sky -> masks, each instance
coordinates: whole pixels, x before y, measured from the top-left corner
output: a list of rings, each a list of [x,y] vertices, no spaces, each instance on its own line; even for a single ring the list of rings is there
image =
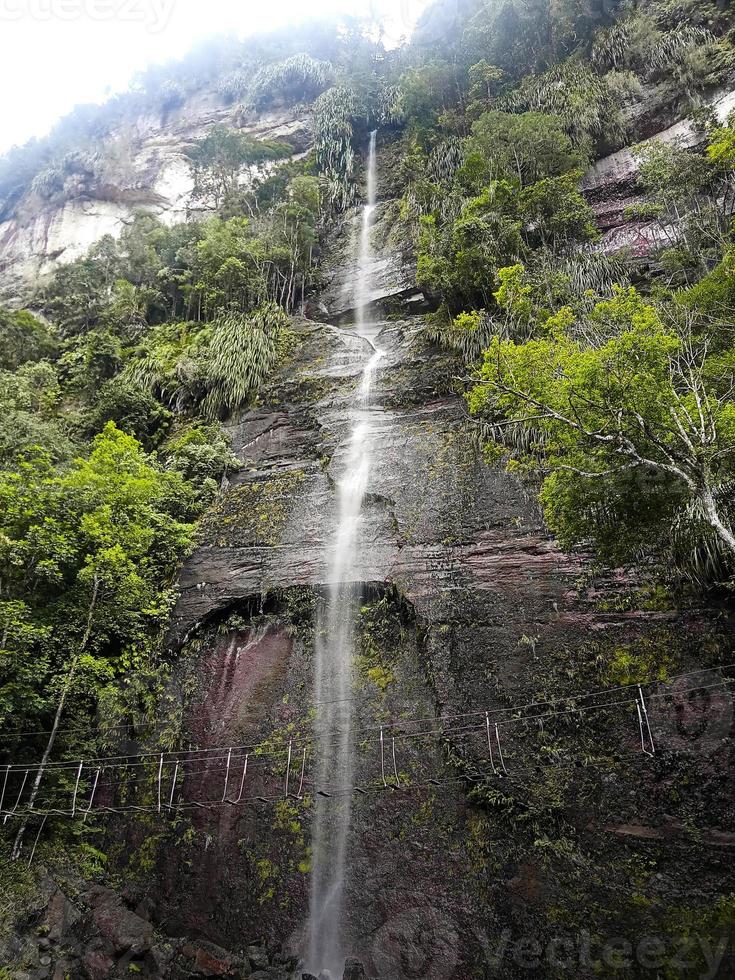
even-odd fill
[[[125,89],[134,75],[149,65],[177,59],[207,36],[230,32],[242,37],[267,29],[284,27],[309,17],[338,12],[372,17],[385,25],[386,44],[392,45],[409,33],[428,0],[0,0],[0,153],[35,136],[43,136],[56,120],[78,104],[103,101],[108,95]]]

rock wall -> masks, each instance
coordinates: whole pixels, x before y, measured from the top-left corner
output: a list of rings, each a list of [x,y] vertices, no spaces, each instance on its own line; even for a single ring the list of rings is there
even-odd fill
[[[374,467],[366,498],[355,689],[358,764],[345,925],[351,955],[379,980],[600,976],[616,970],[614,938],[628,945],[629,976],[643,975],[638,943],[653,936],[662,975],[673,975],[682,935],[694,937],[691,960],[696,970],[719,922],[715,896],[734,891],[732,695],[713,665],[732,662],[733,624],[723,609],[676,606],[641,577],[599,571],[584,554],[564,554],[544,529],[535,502],[514,477],[486,463],[468,435],[463,403],[453,390],[458,364],[425,342],[402,259],[375,292],[374,307],[384,359],[375,385],[380,414],[372,435]],[[246,806],[189,807],[138,821],[108,819],[99,845],[111,853],[110,879],[126,888],[116,918],[146,933],[146,950],[123,949],[106,919],[68,927],[43,970],[68,962],[73,976],[124,976],[129,964],[150,977],[284,975],[300,949],[308,908],[313,760],[309,743],[315,611],[325,589],[325,558],[336,520],[335,482],[347,449],[347,417],[365,351],[349,325],[349,301],[339,300],[352,273],[350,252],[339,238],[326,262],[332,284],[328,311],[338,323],[297,320],[300,349],[253,406],[230,424],[241,467],[202,525],[199,546],[184,566],[168,647],[175,674],[162,710],[181,720],[191,745],[222,750],[178,783],[182,800],[216,801],[245,775]],[[656,756],[643,754],[634,704],[614,692],[636,679],[654,681],[687,671],[710,693],[690,695],[685,685],[655,688],[649,703]],[[501,721],[505,772],[493,772],[484,712]],[[305,746],[303,793],[285,792],[286,745],[296,745],[294,779],[299,778],[299,748]],[[379,726],[396,735],[396,767],[380,768]],[[727,945],[714,975],[733,975],[733,950]],[[261,970],[246,947],[253,936],[265,940]],[[79,910],[91,914],[118,901],[106,896]],[[230,777],[223,761],[227,746],[236,746]],[[391,227],[386,217],[375,233],[378,246]],[[591,701],[588,693],[603,687],[614,691]]]
[[[105,139],[104,163],[97,178],[76,177],[66,183],[63,191],[47,201],[30,191],[18,204],[14,217],[0,223],[0,299],[20,302],[40,280],[49,276],[57,266],[83,256],[95,242],[107,234],[117,238],[138,210],[146,210],[170,225],[187,219],[192,212],[192,180],[185,152],[215,124],[226,124],[260,138],[283,140],[292,144],[295,157],[309,149],[312,138],[309,111],[285,109],[244,118],[235,106],[224,106],[213,95],[206,95],[161,115],[133,119]]]
[[[48,277],[58,265],[81,257],[104,235],[118,236],[141,208],[170,225],[187,219],[192,213],[192,183],[185,151],[214,124],[232,125],[258,137],[285,140],[293,145],[296,157],[310,148],[312,138],[310,114],[305,109],[280,110],[244,118],[238,107],[224,106],[214,93],[207,93],[173,110],[133,119],[106,139],[107,162],[98,180],[74,178],[57,197],[47,201],[29,191],[17,207],[15,216],[0,223],[0,301],[22,303],[39,280]],[[630,149],[623,149],[597,161],[585,176],[582,185],[603,234],[597,247],[610,254],[626,248],[633,257],[644,258],[656,247],[675,237],[675,229],[662,227],[656,222],[624,221],[624,208],[642,201],[635,187],[637,163]],[[425,300],[412,275],[409,244],[402,239],[397,220],[397,205],[390,206],[388,192],[376,220],[376,241],[378,245],[373,270],[374,300],[394,295],[408,302],[411,309],[422,309]],[[329,283],[321,299],[330,316],[341,318],[349,314],[351,268],[339,259],[352,251],[351,245],[359,220],[354,213],[346,215],[336,232],[333,267],[325,269]],[[684,119],[649,137],[691,148],[702,139],[689,120]],[[735,106],[735,91],[728,89],[713,96],[710,102],[718,119],[723,122]],[[387,180],[393,179],[396,160],[390,159]]]
[[[643,197],[636,189],[638,163],[631,149],[625,148],[596,161],[585,175],[582,184],[583,192],[592,206],[602,236],[596,247],[609,255],[625,249],[633,258],[645,258],[658,247],[676,242],[676,229],[656,221],[626,221],[623,214],[627,207],[642,203]],[[702,134],[686,117],[643,141],[641,145],[655,141],[677,145],[684,149],[702,147]],[[729,89],[716,95],[711,100],[711,107],[718,121],[723,124],[735,107],[735,91]]]
[[[466,433],[463,405],[451,388],[457,365],[422,340],[421,319],[383,319],[377,343],[386,353],[377,381],[376,401],[383,405],[373,437],[374,466],[365,506],[365,564],[357,573],[363,592],[355,686],[359,759],[350,848],[351,870],[345,927],[351,951],[372,978],[527,977],[523,956],[536,962],[537,976],[595,976],[605,971],[611,937],[622,936],[633,950],[642,936],[658,936],[669,964],[683,921],[694,921],[697,936],[709,936],[708,899],[735,887],[728,850],[732,845],[732,697],[727,689],[691,697],[658,689],[650,704],[656,758],[642,754],[634,706],[608,694],[594,711],[554,715],[553,705],[594,689],[696,670],[702,683],[720,677],[709,665],[732,660],[732,624],[717,609],[679,608],[640,578],[597,571],[583,554],[564,554],[545,531],[534,502],[515,479],[483,461]],[[221,745],[265,742],[273,747],[250,776],[251,795],[271,800],[283,793],[285,745],[309,738],[314,609],[324,591],[326,550],[335,526],[335,479],[348,446],[346,417],[364,352],[348,326],[303,321],[299,325],[303,346],[282,376],[232,427],[233,444],[244,466],[204,526],[200,545],[183,569],[169,647],[184,651],[180,690],[197,690],[186,702],[191,736]],[[164,844],[154,919],[234,949],[243,929],[298,953],[308,910],[311,764],[307,754],[304,798],[193,816],[193,845],[181,852]],[[512,719],[515,705],[547,703],[552,718],[506,724],[501,735],[507,774],[492,773],[483,712]],[[379,725],[397,726],[397,769],[394,789],[382,788],[378,736]],[[550,967],[545,956],[559,939],[575,958]],[[348,256],[333,260],[336,282],[349,280]],[[404,290],[398,280],[376,305],[400,300]],[[206,775],[212,793],[223,777],[218,769]],[[584,935],[598,944],[584,963]]]

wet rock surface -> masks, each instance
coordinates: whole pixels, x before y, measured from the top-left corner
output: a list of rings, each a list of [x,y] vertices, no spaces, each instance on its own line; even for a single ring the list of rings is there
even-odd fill
[[[627,597],[643,584],[634,574],[597,572],[583,554],[565,554],[543,528],[535,502],[515,479],[483,462],[465,431],[463,402],[452,392],[443,355],[423,345],[419,319],[383,321],[377,343],[386,352],[379,373],[371,437],[374,463],[362,524],[365,564],[355,572],[367,603],[403,603],[397,645],[378,665],[358,664],[356,723],[361,747],[357,780],[369,792],[353,802],[350,895],[345,925],[352,952],[367,976],[445,978],[524,975],[514,963],[494,966],[490,942],[504,931],[549,938],[548,909],[567,906],[579,860],[592,893],[615,908],[640,844],[657,849],[646,858],[665,870],[660,901],[674,903],[687,893],[691,874],[701,883],[723,880],[723,862],[706,842],[727,831],[727,780],[717,787],[715,773],[730,749],[716,738],[706,767],[713,779],[698,817],[702,844],[686,873],[661,847],[671,836],[629,832],[633,813],[647,812],[654,825],[663,821],[677,777],[637,773],[637,726],[627,711],[555,729],[553,740],[540,724],[505,729],[501,741],[509,776],[499,779],[490,772],[483,712],[555,697],[594,687],[591,664],[620,650],[677,648],[678,664],[698,665],[696,650],[719,641],[711,612],[631,605]],[[170,644],[195,643],[202,668],[218,664],[229,616],[265,609],[263,623],[233,641],[262,647],[278,642],[283,652],[253,702],[245,678],[233,686],[258,710],[249,725],[225,725],[218,744],[251,737],[283,739],[307,730],[312,663],[310,639],[292,619],[297,604],[316,601],[325,588],[327,547],[335,524],[335,488],[346,450],[346,414],[363,350],[348,326],[305,324],[313,349],[288,369],[292,383],[239,420],[231,429],[244,466],[233,489],[295,471],[303,475],[274,519],[280,531],[274,540],[204,542],[184,567]],[[233,935],[229,915],[270,936],[288,935],[287,947],[297,955],[308,910],[309,807],[292,801],[279,812],[200,818],[213,840],[206,861],[196,859],[186,885],[213,910],[211,936],[226,945]],[[391,720],[409,734],[420,723],[437,732],[443,718],[475,718],[464,733],[449,722],[443,738],[400,742],[396,774],[414,787],[381,793],[376,719]],[[552,869],[533,840],[567,840],[574,840],[569,876]],[[254,776],[251,791],[266,798],[278,792],[278,777]],[[658,739],[671,743],[671,719],[652,705]],[[268,657],[257,655],[251,669],[257,678]],[[209,688],[203,702],[229,703]],[[172,894],[181,894],[182,879],[171,877]],[[181,930],[198,921],[182,915]],[[313,361],[314,345],[325,352]],[[236,836],[242,857],[233,856]]]
[[[715,927],[694,898],[735,890],[728,849],[732,833],[732,698],[727,690],[702,702],[651,700],[656,759],[642,756],[634,705],[580,698],[602,687],[618,691],[639,677],[659,678],[732,660],[732,625],[720,609],[675,609],[669,596],[652,595],[642,572],[599,571],[584,554],[565,554],[545,530],[532,494],[500,467],[487,466],[468,434],[463,401],[454,390],[452,359],[423,342],[421,322],[403,304],[400,316],[380,319],[381,362],[371,429],[373,466],[362,522],[364,564],[354,572],[361,601],[355,667],[356,796],[353,802],[346,928],[350,958],[345,976],[387,980],[505,978],[535,976],[598,976],[606,967],[604,942],[615,936],[637,945],[643,928],[663,942],[668,970],[678,929],[709,937]],[[220,752],[179,783],[182,800],[212,801],[153,824],[109,821],[106,832],[117,847],[112,872],[130,886],[71,899],[50,882],[32,926],[44,923],[47,948],[25,929],[11,955],[36,970],[81,977],[160,976],[304,977],[299,962],[309,904],[311,798],[316,791],[311,746],[315,610],[327,587],[326,555],[336,526],[336,488],[347,450],[348,416],[366,346],[348,325],[305,320],[296,324],[303,342],[294,359],[229,430],[242,467],[203,524],[200,542],[181,572],[181,593],[166,646],[174,674],[165,704],[193,746]],[[557,939],[573,950],[568,964],[551,973],[546,955]],[[380,760],[380,726],[396,734],[395,752]],[[595,936],[596,955],[582,963],[579,937]],[[334,281],[348,282],[349,270],[334,259]],[[134,876],[142,852],[155,867]],[[285,747],[292,745],[297,763],[287,770]],[[215,805],[242,792],[243,805]],[[264,945],[250,950],[245,937],[262,937]],[[518,943],[537,943],[538,956]]]
[[[397,220],[395,202],[380,202],[372,221],[372,238],[375,244],[373,256],[365,272],[369,283],[366,299],[375,312],[410,308],[419,311],[426,306],[424,294],[415,284],[415,261],[411,245],[405,238],[405,230]],[[354,287],[357,270],[340,258],[332,264],[327,260],[324,272],[327,284],[320,297],[325,317],[337,322],[348,321],[354,311]],[[337,248],[332,252],[334,256],[353,255],[360,227],[360,215],[351,211],[337,228],[336,237]]]
[[[140,908],[137,912],[127,906],[119,893],[99,885],[71,899],[53,880],[44,879],[41,889],[47,900],[46,909],[39,908],[34,924],[34,938],[27,937],[21,956],[26,967],[6,975],[14,980],[107,980],[135,976],[159,980],[187,980],[194,977],[245,980],[249,977],[267,976],[273,980],[291,980],[297,962],[275,948],[269,949],[262,945],[251,945],[234,952],[203,939],[165,935],[149,921]]]

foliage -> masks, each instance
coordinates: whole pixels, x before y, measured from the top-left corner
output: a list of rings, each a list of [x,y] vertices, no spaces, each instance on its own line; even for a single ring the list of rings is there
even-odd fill
[[[587,155],[603,139],[607,144],[620,145],[625,135],[625,128],[622,117],[618,91],[607,85],[605,80],[587,66],[573,61],[567,61],[550,69],[540,76],[527,76],[516,91],[501,99],[501,107],[514,111],[544,113],[558,118],[575,146]]]
[[[53,356],[57,350],[58,342],[54,329],[41,321],[27,310],[13,311],[0,308],[0,369],[14,371],[22,364],[31,361],[36,361]]]
[[[54,708],[58,684],[89,625],[76,695],[93,708],[95,695],[121,673],[152,654],[158,634],[166,622],[173,598],[170,581],[179,557],[191,541],[194,497],[191,487],[176,473],[167,472],[144,454],[138,442],[109,423],[94,440],[89,457],[76,460],[66,472],[57,472],[44,451],[28,452],[18,460],[17,469],[0,474],[0,548],[4,569],[2,615],[5,628],[1,664],[5,700],[2,725],[14,728],[33,718],[36,724]]]
[[[74,441],[68,427],[57,414],[61,398],[61,388],[57,369],[49,361],[42,361],[36,364],[26,363],[14,372],[0,372],[0,466],[11,465],[19,453],[31,446],[42,447],[55,462],[68,459],[74,454]]]
[[[522,192],[519,199],[519,212],[524,222],[527,242],[557,249],[574,242],[586,242],[598,236],[592,210],[580,192],[578,186],[581,173],[573,172],[561,176],[544,178]]]
[[[451,106],[457,94],[455,77],[450,63],[443,60],[428,60],[419,66],[409,68],[401,77],[399,81],[403,108],[406,119],[415,126],[428,126],[433,124],[441,112]]]
[[[706,157],[693,151],[683,149],[675,144],[657,140],[651,141],[636,148],[636,155],[639,161],[638,183],[647,194],[648,202],[657,212],[656,219],[663,235],[671,249],[677,248],[701,274],[706,271],[711,260],[720,254],[728,234],[732,216],[733,202],[726,160],[726,140],[716,137]]]
[[[227,417],[248,402],[263,381],[278,363],[281,340],[289,319],[274,303],[257,309],[249,318],[239,314],[228,314],[212,322],[210,343],[205,362],[205,384],[207,392],[202,402],[202,410],[208,418]]]
[[[160,441],[171,422],[171,413],[167,411],[149,391],[122,375],[117,375],[100,386],[85,423],[86,432],[91,435],[103,429],[108,422],[113,422],[122,431],[133,436],[147,449],[152,449]]]
[[[291,155],[292,149],[289,145],[281,142],[260,140],[236,130],[217,125],[189,151],[189,156],[194,183],[192,198],[203,205],[216,210],[236,207],[244,172],[249,167],[261,168],[268,163]]]
[[[421,334],[430,342],[460,353],[465,361],[470,364],[478,360],[493,336],[495,325],[489,318],[476,311],[461,313],[453,318],[436,316],[430,319]]]
[[[312,102],[327,86],[333,74],[333,66],[327,61],[320,61],[303,52],[291,56],[283,61],[266,66],[254,76],[250,89],[250,98],[255,108],[259,109],[278,101],[283,101],[287,104]]]
[[[558,117],[535,112],[517,114],[490,109],[473,122],[471,135],[463,141],[452,137],[437,144],[428,155],[415,150],[405,164],[410,183],[401,213],[414,225],[417,242],[417,283],[449,305],[453,312],[469,305],[492,306],[499,271],[540,250],[561,253],[573,242],[586,242],[597,235],[592,213],[579,191],[580,167],[586,161],[582,152],[575,148]]]
[[[496,338],[489,346],[468,404],[486,420],[492,437],[516,453],[519,460],[536,461],[544,474],[541,498],[549,525],[568,543],[593,538],[604,550],[614,548],[632,558],[636,548],[661,547],[674,522],[684,522],[692,537],[705,536],[726,567],[732,566],[735,549],[728,508],[721,493],[732,481],[735,449],[735,407],[729,399],[732,372],[727,364],[709,362],[707,338],[696,339],[673,324],[664,324],[658,311],[631,288],[595,305],[582,323],[565,307],[546,322],[544,336],[521,343]]]
[[[496,178],[512,175],[522,188],[543,178],[556,177],[584,166],[586,158],[572,143],[566,133],[561,119],[557,116],[535,111],[517,115],[498,111],[491,111],[482,115],[472,126],[472,135],[468,145],[469,152],[482,159],[473,159],[471,164],[464,164],[468,171],[473,167],[472,179],[487,175]],[[482,161],[488,168],[483,172]]]
[[[354,130],[353,123],[359,111],[356,96],[348,88],[334,86],[321,95],[314,104],[314,129],[317,167],[324,177],[327,187],[327,198],[335,208],[342,210],[351,204],[356,194],[355,178],[356,161],[352,140]]]
[[[85,257],[59,267],[50,283],[41,289],[38,298],[44,312],[56,326],[63,338],[90,329],[99,319],[105,306],[112,299],[115,282],[121,278],[121,261],[115,241],[109,236],[105,236],[91,248]]]
[[[231,450],[229,440],[218,426],[193,424],[167,441],[163,449],[163,454],[168,467],[177,471],[195,486],[199,487],[210,481],[217,483],[229,472],[236,472],[240,467],[239,459]]]
[[[218,83],[217,90],[219,94],[225,102],[230,103],[242,98],[247,92],[250,85],[252,76],[251,72],[241,67],[223,76]]]
[[[732,52],[723,41],[711,32],[718,14],[711,6],[705,13],[701,8],[698,16],[692,9],[678,14],[664,3],[652,3],[648,9],[631,10],[628,15],[597,35],[592,48],[592,63],[599,68],[630,69],[645,82],[662,81],[688,96],[697,91],[722,81],[733,65]]]
[[[735,316],[735,250],[728,249],[719,263],[697,283],[678,295],[677,299],[684,306],[691,311],[700,323],[711,324],[719,322],[728,325]]]
[[[134,384],[150,390],[165,405],[181,414],[193,409],[203,395],[203,371],[201,367],[201,357],[210,335],[209,328],[197,323],[181,322],[160,325],[153,328],[133,351],[124,369],[124,377]]]

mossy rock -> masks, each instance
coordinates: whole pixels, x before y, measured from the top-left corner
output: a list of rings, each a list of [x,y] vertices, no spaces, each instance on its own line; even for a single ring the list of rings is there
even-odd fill
[[[279,544],[294,500],[304,477],[303,471],[295,470],[270,479],[251,481],[231,489],[220,497],[200,525],[200,543],[220,547],[241,547],[255,545],[265,545],[274,546]]]

